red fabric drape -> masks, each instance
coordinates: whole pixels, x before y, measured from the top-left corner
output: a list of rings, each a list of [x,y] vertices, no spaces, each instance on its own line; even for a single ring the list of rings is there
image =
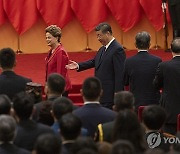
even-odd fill
[[[16,31],[20,34],[22,34],[26,31],[33,26],[33,24],[37,21],[38,17],[38,12],[36,6],[36,1],[34,0],[3,0],[3,6],[6,13],[10,21],[14,27]]]
[[[161,4],[162,4],[162,0],[139,0],[140,3],[147,17],[157,31],[159,31],[163,26],[163,16]]]
[[[37,0],[37,7],[44,20],[48,25],[55,24],[62,28],[71,20],[73,15],[72,14],[72,10],[70,4],[70,0]]]
[[[5,21],[5,14],[3,8],[3,0],[0,0],[0,25],[2,25]]]
[[[141,18],[142,10],[138,0],[130,0],[132,1],[126,0],[120,0],[122,1],[116,0],[105,0],[105,1],[112,13],[112,14],[115,18],[119,24],[123,31],[125,31],[125,32],[129,30],[139,22]]]
[[[108,10],[104,0],[71,0],[71,6],[75,14],[81,23],[84,29],[88,32],[92,31],[99,23],[105,21],[107,17]]]

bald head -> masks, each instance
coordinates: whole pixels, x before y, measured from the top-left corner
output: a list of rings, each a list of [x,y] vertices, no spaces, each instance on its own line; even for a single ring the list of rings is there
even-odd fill
[[[135,39],[135,44],[138,49],[149,49],[150,45],[150,43],[151,37],[149,33],[145,31],[143,31],[138,33],[137,32]]]
[[[180,37],[178,37],[174,39],[173,40],[171,44],[171,48],[172,52],[179,54],[180,52]]]

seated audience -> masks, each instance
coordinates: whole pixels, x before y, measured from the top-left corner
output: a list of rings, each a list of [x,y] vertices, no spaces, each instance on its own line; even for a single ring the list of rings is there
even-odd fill
[[[115,121],[112,138],[113,142],[114,142],[120,139],[126,140],[130,141],[133,145],[135,149],[135,152],[139,154],[143,153],[146,149],[147,147],[147,143],[145,142],[145,138],[144,136],[145,132],[144,132],[142,127],[138,120],[138,118],[136,114],[133,111],[129,110],[124,110],[119,112]]]
[[[39,135],[47,133],[51,133],[54,134],[53,130],[49,127],[45,125],[34,122],[36,121],[31,120],[31,116],[33,111],[33,104],[34,106],[33,98],[28,94],[24,92],[21,92],[14,97],[13,102],[14,113],[17,120],[17,134],[14,141],[15,145],[26,149],[31,151],[33,148],[35,142]]]
[[[163,150],[164,152],[168,152],[170,147],[170,144],[164,142],[166,141],[162,138],[165,137],[170,137],[170,134],[164,133],[161,132],[161,128],[162,128],[164,123],[165,123],[166,118],[166,114],[164,109],[162,107],[155,105],[150,105],[152,106],[147,106],[143,111],[142,116],[142,120],[146,130],[146,138],[147,140],[148,136],[154,133],[160,137],[161,139],[161,144],[160,142],[159,146],[153,148],[159,148]],[[171,137],[173,137],[172,134]]]
[[[117,92],[114,97],[114,103],[113,110],[117,112],[127,109],[129,109],[133,111],[134,109],[134,97],[132,93],[128,91],[120,91],[122,92]],[[98,126],[98,130],[96,135],[95,140],[104,141],[106,141],[112,143],[112,133],[114,125],[114,121],[110,121],[112,122],[108,122],[103,124],[99,124]]]
[[[32,154],[60,154],[61,152],[61,143],[57,137],[55,135],[51,134],[44,134],[40,136],[39,136],[36,141],[33,149]]]
[[[0,115],[0,144],[1,142],[0,147],[0,154],[30,154],[30,152],[24,149],[20,148],[13,144],[13,141],[16,134],[16,122],[13,117],[12,117],[8,115]]]
[[[75,141],[80,134],[82,125],[81,120],[77,117],[71,113],[66,113],[68,114],[63,115],[61,119],[60,120],[60,133],[62,140],[62,154],[67,154],[69,153],[72,146]]]
[[[11,110],[11,101],[8,97],[7,95],[1,94],[0,95],[0,116],[2,114],[6,114],[10,115],[11,113],[10,114]]]
[[[5,94],[11,99],[12,99],[14,95],[22,91],[25,91],[26,87],[26,83],[31,82],[32,80],[16,74],[14,71],[14,67],[16,66],[16,56],[14,51],[10,48],[4,48],[0,50],[0,66],[2,70],[2,72],[0,76],[0,94]]]
[[[100,105],[99,100],[102,94],[102,87],[99,79],[95,77],[88,77],[84,82],[82,86],[81,94],[82,94],[84,102],[84,106],[81,107],[73,111],[73,115],[74,114],[80,118],[82,122],[83,128],[86,128],[91,136],[94,137],[95,132],[98,125],[98,124],[108,122],[113,121],[116,116],[116,113],[113,111]]]

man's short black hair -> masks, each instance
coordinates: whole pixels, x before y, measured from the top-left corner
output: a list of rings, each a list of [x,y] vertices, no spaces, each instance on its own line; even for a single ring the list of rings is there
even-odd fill
[[[101,30],[103,34],[107,33],[108,31],[112,36],[112,29],[110,25],[108,23],[104,22],[102,23],[100,23],[95,29],[95,31],[100,31]]]
[[[0,97],[0,115],[3,114],[10,114],[11,105],[11,101],[7,95],[1,94]]]
[[[147,126],[146,127],[152,130],[158,130],[162,127],[164,123],[166,118],[166,114],[164,109],[161,107],[157,105],[153,105],[145,107],[145,109],[143,111],[142,115],[142,119],[143,123]]]
[[[65,81],[64,77],[57,73],[53,73],[49,75],[48,78],[47,83],[48,87],[51,91],[53,93],[58,94],[62,94],[64,92],[65,86]]]
[[[15,52],[10,48],[4,48],[0,50],[0,65],[3,69],[7,69],[8,68],[9,69],[10,67],[10,69],[14,67],[15,61],[16,55],[15,57]]]
[[[86,79],[85,80],[82,87],[83,96],[88,100],[91,101],[96,100],[100,95],[102,88],[101,83],[99,79],[95,77],[90,77]]]

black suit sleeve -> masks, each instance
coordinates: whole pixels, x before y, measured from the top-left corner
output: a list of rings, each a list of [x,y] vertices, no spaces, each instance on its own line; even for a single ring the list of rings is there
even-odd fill
[[[163,73],[162,68],[162,64],[161,62],[158,66],[156,73],[155,78],[153,82],[154,85],[156,89],[159,89],[163,87]]]
[[[78,62],[79,67],[78,71],[77,69],[78,72],[88,69],[95,67],[95,59],[92,59],[87,61],[79,63]]]

